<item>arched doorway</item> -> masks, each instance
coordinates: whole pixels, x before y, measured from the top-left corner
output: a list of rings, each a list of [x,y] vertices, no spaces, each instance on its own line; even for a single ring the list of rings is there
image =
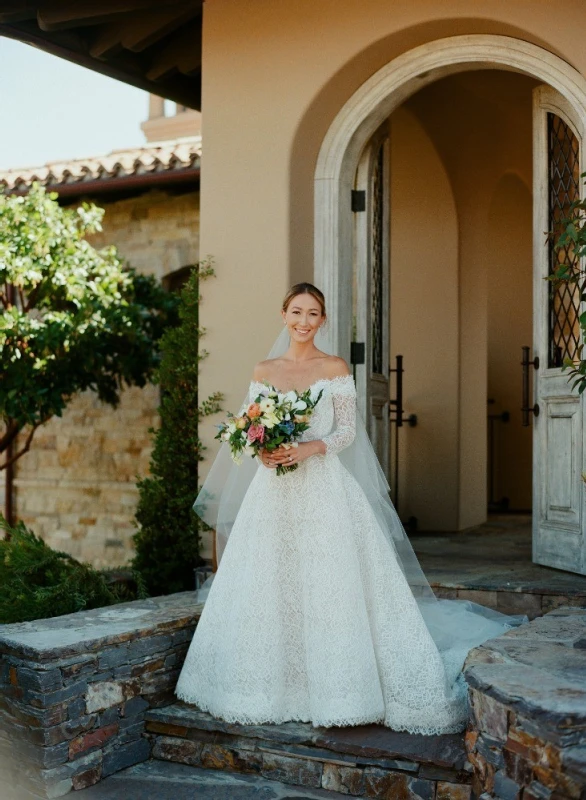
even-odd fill
[[[385,460],[385,409],[380,405],[387,364],[376,374],[371,357],[372,344],[378,342],[379,354],[385,352],[385,339],[375,333],[389,307],[372,302],[372,287],[366,286],[367,301],[364,307],[358,290],[352,300],[347,291],[355,272],[356,251],[368,236],[358,228],[351,203],[352,190],[361,189],[360,180],[366,176],[365,187],[372,186],[372,177],[386,170],[381,131],[398,107],[423,89],[460,73],[482,70],[503,70],[529,76],[536,85],[545,82],[545,88],[535,90],[533,131],[534,159],[533,259],[535,296],[533,341],[526,342],[542,354],[540,371],[535,373],[536,395],[542,407],[541,419],[535,420],[533,489],[534,521],[534,557],[538,562],[579,572],[586,572],[586,541],[581,492],[583,400],[570,395],[566,377],[548,358],[552,332],[547,330],[551,315],[544,276],[550,271],[543,233],[547,228],[551,188],[546,186],[551,146],[547,132],[552,113],[571,130],[580,149],[586,114],[586,82],[571,66],[541,48],[509,37],[487,36],[460,36],[434,42],[404,54],[372,76],[343,107],[330,128],[321,148],[315,176],[315,279],[325,290],[333,322],[330,332],[333,347],[348,359],[353,330],[362,318],[367,341],[365,368],[357,371],[357,382],[363,410],[383,464]],[[486,387],[474,374],[477,353],[463,345],[464,338],[460,335],[458,401],[459,442],[450,457],[450,467],[454,472],[455,529],[464,529],[485,519],[487,464],[479,465],[478,454],[485,438]],[[385,204],[373,190],[365,192],[369,223],[384,213]],[[474,328],[474,306],[469,302],[467,308],[460,304],[461,324]],[[475,277],[462,274],[460,285],[474,298]],[[478,215],[474,225],[488,227],[487,216]],[[375,268],[377,259],[371,246],[368,257]],[[473,235],[467,247],[479,247]],[[570,169],[579,170],[581,155]],[[378,212],[371,202],[382,203]],[[384,249],[384,241],[378,236],[379,245]]]

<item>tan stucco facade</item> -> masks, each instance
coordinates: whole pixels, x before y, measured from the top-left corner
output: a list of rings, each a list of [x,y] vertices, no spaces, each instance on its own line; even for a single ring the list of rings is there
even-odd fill
[[[580,32],[586,13],[579,2],[550,3],[461,0],[400,2],[336,0],[290,2],[207,0],[204,11],[203,138],[201,252],[216,258],[218,278],[207,287],[201,318],[208,331],[206,346],[212,353],[202,376],[202,390],[224,390],[228,407],[237,405],[255,361],[264,356],[279,327],[278,309],[282,294],[293,281],[314,277],[314,179],[320,147],[339,110],[369,78],[400,55],[447,37],[477,34],[510,37],[545,49],[586,75],[586,58]],[[407,410],[420,414],[420,426],[402,433],[401,479],[406,491],[404,509],[419,518],[422,529],[467,528],[484,521],[487,502],[487,399],[492,396],[518,419],[520,374],[514,379],[524,338],[530,333],[531,99],[532,78],[498,71],[493,74],[456,75],[413,94],[390,122],[394,169],[391,216],[391,304],[409,289],[407,253],[414,245],[407,232],[409,204],[421,203],[435,225],[415,246],[431,275],[420,299],[434,318],[439,292],[446,311],[436,321],[447,344],[426,382],[406,372]],[[525,430],[517,430],[501,448],[500,494],[509,496],[512,506],[526,508],[530,498],[530,442]],[[391,321],[391,357],[399,345],[414,363],[423,346],[418,328],[427,317],[415,312],[409,320],[410,304],[404,302]],[[424,193],[427,174],[427,191],[419,197],[405,196],[400,184],[414,180]],[[512,318],[504,285],[511,289],[517,319],[506,332],[502,323]],[[513,260],[522,266],[512,280],[506,276]],[[433,518],[422,511],[442,497]]]

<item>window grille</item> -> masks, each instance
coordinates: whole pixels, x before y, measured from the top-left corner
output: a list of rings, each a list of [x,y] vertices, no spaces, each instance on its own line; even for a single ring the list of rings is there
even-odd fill
[[[549,270],[552,275],[560,264],[566,264],[576,273],[579,269],[579,261],[570,244],[556,251],[553,247],[563,228],[562,220],[568,217],[570,204],[580,198],[580,147],[578,139],[565,121],[555,114],[547,113],[548,139],[548,175],[549,229],[553,234],[549,243]],[[548,367],[561,367],[565,359],[578,360],[577,351],[580,341],[580,284],[563,282],[558,286],[551,282],[549,304]]]

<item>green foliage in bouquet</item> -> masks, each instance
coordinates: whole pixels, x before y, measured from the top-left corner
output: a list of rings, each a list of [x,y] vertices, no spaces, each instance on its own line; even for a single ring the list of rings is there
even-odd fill
[[[140,495],[136,516],[139,529],[134,538],[136,550],[133,566],[142,576],[151,595],[194,589],[194,568],[201,564],[200,549],[200,531],[203,524],[192,509],[198,487],[198,465],[203,459],[203,447],[198,434],[199,420],[220,410],[221,394],[216,392],[200,404],[198,396],[199,363],[208,353],[199,349],[200,339],[204,332],[199,325],[200,282],[214,274],[210,258],[194,268],[180,295],[180,325],[164,334],[161,344],[163,355],[157,379],[161,386],[160,427],[154,434],[154,445],[150,466],[150,476],[138,481]]]
[[[160,287],[152,277],[138,275],[122,263],[113,247],[97,250],[85,237],[101,230],[103,210],[86,203],[74,210],[60,207],[54,194],[35,184],[25,197],[0,196],[0,418],[0,470],[29,450],[35,430],[53,416],[60,416],[73,395],[88,389],[94,390],[102,401],[116,407],[124,385],[144,386],[159,363],[158,341],[166,327],[177,322],[177,298]]]
[[[52,549],[21,522],[11,527],[0,514],[0,529],[10,535],[4,539],[0,538],[0,624],[26,621],[57,616],[82,610],[107,606],[129,599],[136,599],[136,596],[126,596],[108,585],[106,577],[99,571],[86,564],[80,563],[69,555]]]

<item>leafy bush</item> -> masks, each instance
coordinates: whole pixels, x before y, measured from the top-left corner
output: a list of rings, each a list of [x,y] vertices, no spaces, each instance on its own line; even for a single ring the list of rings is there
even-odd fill
[[[203,458],[203,446],[198,435],[199,420],[220,410],[221,394],[216,392],[200,405],[198,398],[198,383],[199,363],[208,353],[199,350],[199,341],[204,332],[199,326],[200,281],[214,274],[210,259],[194,268],[180,295],[181,303],[179,307],[180,326],[166,331],[161,341],[162,359],[158,377],[162,392],[160,415],[161,426],[154,434],[154,447],[150,465],[150,476],[137,482],[140,494],[136,517],[139,529],[134,538],[136,553],[132,567],[142,575],[150,594],[154,595],[192,589],[194,585],[193,569],[200,564],[200,531],[203,524],[192,509],[198,486],[198,464]]]
[[[75,210],[60,207],[55,195],[35,184],[25,197],[0,196],[0,399],[0,454],[0,470],[21,456],[29,449],[35,430],[55,415],[60,416],[73,395],[87,389],[94,390],[102,401],[116,406],[124,385],[144,386],[159,363],[158,341],[167,325],[176,323],[177,298],[161,288],[153,278],[139,275],[124,266],[113,247],[96,250],[85,237],[100,230],[104,210],[85,203]],[[26,432],[10,456],[10,450],[23,428]]]
[[[0,514],[0,526],[10,537],[0,540],[0,624],[26,621],[57,616],[82,610],[101,607],[136,598],[127,589],[109,585],[105,575],[86,564],[82,564],[67,554],[52,549],[21,522],[11,527]]]

